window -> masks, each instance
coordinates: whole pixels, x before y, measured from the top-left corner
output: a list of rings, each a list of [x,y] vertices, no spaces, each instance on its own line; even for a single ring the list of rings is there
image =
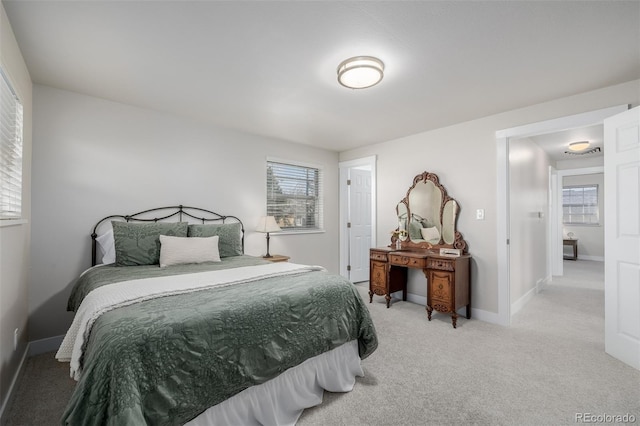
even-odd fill
[[[3,70],[0,69],[1,78],[0,101],[0,219],[21,219],[22,176],[23,112],[22,105]]]
[[[317,166],[313,166],[300,163],[286,162],[267,159],[267,216],[274,216],[279,226],[286,231],[298,231],[321,230],[323,225],[322,178],[322,169]]]
[[[584,185],[563,187],[563,223],[570,225],[599,225],[598,185],[592,185]]]

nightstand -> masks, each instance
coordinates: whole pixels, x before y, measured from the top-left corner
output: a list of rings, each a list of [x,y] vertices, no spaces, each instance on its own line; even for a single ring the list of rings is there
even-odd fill
[[[261,257],[265,260],[268,260],[272,262],[287,262],[290,258],[289,256],[281,255],[273,255],[270,257]]]

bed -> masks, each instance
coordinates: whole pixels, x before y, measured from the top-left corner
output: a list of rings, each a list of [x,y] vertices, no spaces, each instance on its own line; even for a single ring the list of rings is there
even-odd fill
[[[92,266],[75,280],[67,308],[76,315],[55,358],[70,364],[70,375],[78,382],[61,421],[67,425],[132,425],[295,424],[303,409],[320,403],[323,391],[344,392],[352,389],[356,376],[364,375],[359,362],[377,349],[377,335],[365,304],[352,284],[342,277],[328,273],[321,267],[282,262],[275,263],[244,254],[244,226],[237,217],[220,215],[206,209],[174,205],[128,215],[110,215],[99,221],[92,231]]]

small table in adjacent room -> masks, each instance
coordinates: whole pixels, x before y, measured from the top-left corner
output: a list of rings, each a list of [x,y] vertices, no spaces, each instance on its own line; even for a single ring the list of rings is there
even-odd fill
[[[578,254],[578,249],[577,244],[578,240],[576,239],[563,239],[563,246],[571,246],[572,248],[573,255],[572,256],[564,255],[564,259],[571,260],[577,260]]]

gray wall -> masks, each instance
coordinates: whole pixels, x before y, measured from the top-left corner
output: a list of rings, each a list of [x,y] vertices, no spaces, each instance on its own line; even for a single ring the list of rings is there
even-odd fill
[[[373,155],[377,155],[377,239],[380,246],[389,240],[389,232],[396,227],[395,207],[398,201],[403,198],[415,175],[426,170],[438,174],[448,193],[459,201],[461,208],[458,227],[469,244],[469,249],[472,256],[472,307],[477,318],[498,322],[498,293],[496,225],[497,187],[497,154],[496,131],[532,123],[623,104],[638,104],[640,97],[638,90],[639,80],[580,94],[422,133],[371,146],[340,152],[340,162]],[[422,297],[427,293],[423,273],[411,273],[408,292]],[[479,208],[485,209],[485,220],[475,220],[475,211]]]
[[[510,166],[509,170],[510,188],[510,255],[510,303],[513,305],[536,289],[536,284],[543,282],[550,278],[550,271],[547,271],[547,252],[549,197],[549,168],[551,162],[547,154],[536,144],[527,137],[509,142],[509,152]],[[512,305],[511,313],[514,314],[518,309]]]
[[[322,265],[332,272],[338,272],[338,153],[207,126],[169,115],[35,84],[34,99],[32,269],[30,284],[30,341],[65,334],[73,315],[65,312],[71,281],[90,264],[90,232],[96,221],[110,214],[125,214],[159,206],[180,204],[204,207],[223,214],[236,215],[244,221],[246,232],[246,254],[260,255],[266,252],[266,236],[252,231],[266,208],[266,156],[310,162],[323,166],[325,173],[325,233],[297,235],[272,235],[270,252],[291,256],[291,262]]]
[[[573,232],[573,238],[578,240],[578,257],[582,259],[591,260],[604,261],[604,193],[605,189],[604,184],[604,173],[597,174],[566,176],[563,179],[563,186],[594,184],[598,184],[599,221],[599,225],[592,225],[588,226],[582,225],[563,225],[563,235],[566,239],[568,232]]]

